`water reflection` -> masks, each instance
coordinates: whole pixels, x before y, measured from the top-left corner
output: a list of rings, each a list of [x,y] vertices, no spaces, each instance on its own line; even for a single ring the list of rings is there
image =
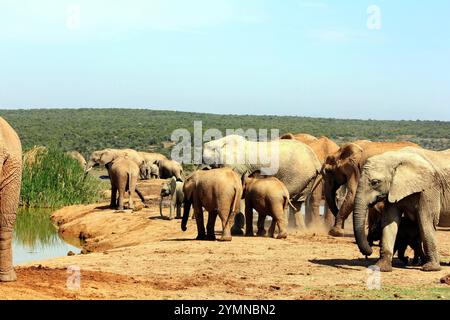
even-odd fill
[[[65,256],[69,250],[78,253],[80,250],[75,247],[64,242],[58,235],[57,229],[52,223],[50,217],[52,211],[47,209],[33,209],[23,208],[18,211],[15,227],[13,242],[13,259],[15,264],[39,260],[47,259],[60,256]]]

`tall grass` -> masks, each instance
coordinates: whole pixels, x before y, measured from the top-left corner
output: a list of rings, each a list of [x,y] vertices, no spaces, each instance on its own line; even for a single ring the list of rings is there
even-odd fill
[[[63,152],[55,148],[50,148],[44,150],[40,149],[39,152],[33,152],[33,149],[29,151],[25,157],[23,172],[21,198],[23,206],[45,208],[58,208],[67,205],[93,203],[101,199],[102,182],[90,175],[84,176],[84,170],[77,161],[68,156]],[[30,153],[32,156],[32,161],[30,161]]]

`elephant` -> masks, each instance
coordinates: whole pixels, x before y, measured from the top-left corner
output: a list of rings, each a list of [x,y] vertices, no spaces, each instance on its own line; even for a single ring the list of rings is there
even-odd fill
[[[173,177],[176,177],[177,181],[184,181],[183,174],[183,168],[181,164],[173,160],[157,160],[153,163],[159,167],[159,175],[160,179],[169,179]]]
[[[181,212],[181,208],[184,202],[184,198],[183,189],[184,183],[179,181],[173,176],[162,188],[160,193],[161,197],[160,204],[160,214],[163,219],[164,217],[162,210],[163,201],[164,197],[170,197],[170,211],[169,220],[172,220],[172,214],[175,207],[176,209],[176,219],[182,219]]]
[[[137,182],[139,175],[139,168],[135,162],[130,159],[122,157],[118,157],[106,164],[111,182],[111,200],[110,207],[113,209],[124,210],[124,196],[127,191],[129,194],[129,208],[134,210],[133,195],[135,191],[145,205],[145,200],[141,192],[137,187]],[[117,191],[119,195],[117,200]]]
[[[410,147],[388,152],[370,158],[365,162],[357,188],[354,206],[353,223],[354,234],[358,246],[362,254],[369,256],[373,253],[365,234],[365,221],[369,207],[384,200],[385,206],[381,219],[382,235],[380,255],[377,265],[381,271],[388,272],[392,271],[392,259],[398,227],[403,213],[411,220],[418,223],[421,237],[424,247],[426,262],[422,268],[423,271],[437,271],[441,270],[436,240],[435,231],[437,226],[450,227],[450,151],[439,152]]]
[[[280,138],[283,139],[293,139],[304,143],[310,146],[323,166],[328,156],[334,154],[339,150],[339,146],[333,141],[328,138],[323,136],[319,138],[316,138],[308,134],[299,134],[295,135],[291,134],[286,134]],[[325,197],[324,193],[323,180],[314,189],[309,200],[306,205],[306,225],[312,225],[317,224],[320,220],[320,206],[321,202]],[[325,203],[325,213],[324,218],[327,225],[334,226],[335,219],[326,202]]]
[[[261,142],[247,141],[244,137],[237,135],[231,135],[221,139],[215,140],[204,144],[203,151],[203,162],[208,165],[213,165],[219,167],[229,167],[234,169],[240,176],[247,172],[253,172],[259,170],[265,175],[270,175],[274,176],[284,183],[295,206],[298,213],[302,204],[310,193],[322,165],[312,149],[304,143],[294,140],[287,140],[283,139],[266,142]],[[295,226],[303,230],[305,226],[302,214],[296,214]],[[241,204],[241,211],[244,210],[244,204]]]
[[[136,163],[140,167],[144,160],[140,154],[136,151],[132,149],[108,149],[110,148],[102,150],[94,151],[91,155],[87,164],[86,163],[85,171],[86,173],[90,171],[94,166],[99,165],[105,165],[111,162],[115,159],[119,157],[124,157],[129,159]]]
[[[12,264],[12,240],[15,221],[20,199],[20,194],[22,174],[22,148],[20,139],[14,129],[0,116],[0,146],[2,151],[0,154],[0,282],[7,282],[16,281],[17,277]]]
[[[321,171],[323,177],[326,202],[336,219],[334,227],[329,234],[333,236],[343,236],[345,221],[354,209],[354,203],[356,191],[361,171],[366,161],[371,157],[389,151],[395,151],[410,146],[420,148],[419,146],[413,143],[405,141],[401,142],[373,142],[365,140],[360,140],[352,143],[345,144],[335,153],[327,157]],[[343,186],[346,186],[347,193],[339,209],[336,203],[336,191]]]
[[[72,158],[78,161],[78,162],[83,169],[85,168],[87,163],[85,159],[82,154],[77,151],[70,151],[65,154]]]
[[[401,219],[394,247],[394,256],[397,251],[398,253],[398,258],[407,266],[409,262],[409,257],[405,256],[406,249],[409,245],[413,249],[414,253],[413,265],[417,265],[420,263],[425,264],[425,255],[423,251],[419,228],[416,222],[412,221],[407,216],[401,217]],[[381,240],[382,233],[381,214],[374,219],[369,218],[369,226],[368,241],[370,246],[373,246],[373,242]]]
[[[272,216],[272,222],[269,231],[269,236],[273,238],[274,236],[275,227],[278,226],[278,239],[283,239],[287,238],[287,227],[286,212],[289,202],[289,193],[286,187],[280,180],[275,177],[267,177],[261,176],[259,171],[248,176],[247,174],[242,174],[243,196],[245,200],[246,236],[254,236],[253,227],[253,210],[255,209],[258,213],[258,236],[265,236],[264,220],[267,215]]]
[[[142,180],[157,179],[159,178],[159,168],[158,169],[156,165],[154,165],[155,161],[161,160],[167,160],[167,157],[161,154],[157,153],[142,152],[138,152],[141,157],[143,160],[143,162],[140,167],[141,170],[140,177]],[[155,178],[157,174],[158,178]],[[157,170],[158,172],[156,175]]]
[[[239,209],[239,204],[242,197],[242,188],[240,176],[230,168],[219,168],[217,169],[196,171],[186,179],[183,189],[184,197],[184,212],[181,227],[182,231],[186,231],[190,208],[193,206],[196,220],[198,233],[197,240],[216,240],[214,230],[217,216],[218,214],[222,222],[222,236],[220,241],[232,241],[231,229],[235,214]],[[206,233],[205,230],[203,212],[203,208],[209,212]]]

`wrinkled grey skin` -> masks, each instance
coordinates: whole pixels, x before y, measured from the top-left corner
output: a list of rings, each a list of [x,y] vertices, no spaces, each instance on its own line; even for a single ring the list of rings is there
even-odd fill
[[[21,142],[15,130],[0,116],[0,282],[9,282],[17,279],[13,266],[12,255],[12,244],[13,232],[19,203],[20,195],[22,172],[22,151]]]
[[[173,160],[159,160],[154,162],[154,164],[158,166],[159,170],[159,177],[162,179],[169,179],[173,177],[176,177],[177,181],[184,181],[184,177],[183,168],[181,164]]]
[[[136,163],[137,166],[140,167],[144,161],[140,154],[136,151],[132,149],[112,149],[108,148],[108,149],[94,151],[89,158],[85,168],[86,173],[90,171],[94,166],[99,165],[105,165],[112,162],[115,158],[121,157],[126,158]]]
[[[417,221],[424,247],[426,262],[422,269],[424,271],[437,271],[441,270],[435,232],[437,226],[450,227],[450,152],[437,152],[408,147],[398,151],[388,152],[371,158],[366,162],[359,181],[355,200],[354,221],[354,232],[356,241],[361,252],[367,256],[372,255],[372,250],[368,243],[365,233],[365,223],[369,207],[381,201],[385,201],[385,209],[382,216],[382,228],[381,257],[377,264],[381,271],[387,272],[392,271],[392,259],[394,252],[394,247],[400,221],[403,211],[411,221]]]
[[[181,209],[183,205],[184,201],[184,197],[183,188],[184,183],[179,181],[173,176],[162,188],[160,193],[161,197],[160,204],[160,214],[162,218],[167,218],[163,214],[163,201],[165,197],[169,197],[170,203],[170,213],[168,219],[172,221],[173,212],[176,207],[176,219],[182,219]]]

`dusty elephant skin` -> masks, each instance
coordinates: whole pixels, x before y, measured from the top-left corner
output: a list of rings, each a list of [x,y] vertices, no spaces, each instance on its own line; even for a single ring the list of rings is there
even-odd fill
[[[0,197],[0,282],[16,281],[16,274],[13,268],[12,261],[12,239],[15,221],[19,203],[20,195],[22,168],[22,151],[20,139],[14,130],[4,119],[0,117]]]
[[[157,165],[159,169],[159,177],[162,179],[169,179],[173,177],[175,177],[178,181],[182,181],[184,180],[183,175],[183,168],[180,163],[177,162],[173,160],[158,160],[153,163],[153,164]]]
[[[287,189],[281,181],[274,177],[260,177],[260,171],[249,176],[245,174],[242,176],[243,192],[243,197],[245,198],[246,236],[254,236],[253,227],[253,210],[255,209],[258,213],[258,236],[264,236],[266,232],[264,226],[265,217],[268,215],[272,217],[272,222],[269,231],[269,236],[274,237],[275,226],[278,226],[278,239],[283,239],[287,238],[287,227],[286,212],[289,202],[289,194]]]
[[[140,166],[141,173],[140,174],[140,178],[144,180],[155,179],[159,179],[159,170],[158,166],[154,162],[159,161],[167,160],[167,157],[163,155],[158,153],[142,152],[138,152],[141,157],[142,157],[143,161]]]
[[[184,196],[183,189],[184,183],[179,181],[173,176],[162,188],[160,194],[161,197],[160,202],[160,214],[162,218],[166,218],[163,214],[163,202],[165,197],[170,197],[169,202],[170,200],[170,211],[168,219],[172,220],[173,211],[176,209],[176,219],[182,219],[181,212],[181,208],[184,202]]]
[[[135,191],[145,204],[145,199],[140,191],[137,187],[137,183],[139,175],[139,168],[136,163],[128,159],[119,157],[106,165],[109,175],[111,183],[111,200],[110,207],[120,210],[124,210],[124,201],[125,193],[129,192],[129,208],[133,210],[135,209],[133,197]],[[118,192],[118,198],[116,197]]]
[[[314,151],[322,166],[326,162],[327,157],[335,153],[339,150],[339,146],[333,141],[323,136],[319,138],[314,137],[308,134],[288,134],[281,137],[281,139],[292,140],[296,140],[306,144]],[[324,200],[324,185],[322,180],[319,185],[317,185],[310,197],[305,210],[306,213],[305,218],[306,225],[315,225],[321,221],[320,212],[320,205],[323,198]],[[329,207],[327,202],[325,202],[325,214],[324,218],[326,223],[331,227],[335,225],[335,218]]]
[[[410,220],[417,221],[424,246],[426,262],[422,269],[424,271],[439,271],[441,268],[436,239],[436,226],[446,227],[450,226],[450,151],[435,152],[411,147],[407,147],[398,151],[392,151],[370,158],[365,164],[358,186],[355,202],[354,220],[353,221],[355,238],[361,253],[367,256],[371,255],[372,251],[365,235],[365,221],[368,209],[372,205],[381,201],[385,201],[385,207],[381,220],[382,228],[381,257],[377,264],[382,271],[392,271],[392,260],[395,242],[402,214],[407,215]]]
[[[239,204],[242,197],[242,187],[240,177],[231,169],[225,168],[203,171],[196,171],[189,177],[185,181],[183,189],[184,197],[184,213],[181,227],[183,231],[187,231],[187,224],[189,217],[189,212],[192,205],[196,219],[198,233],[197,240],[216,240],[214,229],[215,227],[215,222],[218,214],[222,222],[222,234],[221,241],[232,241],[231,229],[235,214],[239,209]],[[203,211],[203,207],[209,214],[207,228],[205,233]]]
[[[85,168],[85,172],[89,172],[94,166],[99,165],[105,165],[111,162],[120,157],[129,159],[130,160],[137,164],[135,165],[141,166],[144,160],[140,153],[132,149],[112,149],[108,148],[108,149],[94,151],[91,155],[87,163]]]
[[[204,164],[232,168],[240,175],[253,172],[259,170],[266,175],[273,175],[285,184],[286,188],[288,189],[289,195],[297,209],[295,212],[300,212],[301,206],[306,199],[320,171],[321,166],[320,162],[312,149],[307,145],[298,141],[285,139],[267,142],[260,142],[248,141],[243,137],[236,135],[231,135],[224,138],[206,143],[204,144],[203,153],[203,158]],[[295,214],[295,227],[302,230],[307,229],[302,214]],[[244,208],[245,204],[241,202],[241,211],[245,211]]]
[[[354,202],[359,179],[361,175],[361,171],[365,163],[370,157],[381,154],[385,152],[398,150],[408,146],[420,147],[415,144],[410,142],[373,142],[365,140],[360,140],[342,146],[335,154],[328,156],[322,169],[326,202],[336,218],[335,226],[329,233],[334,236],[342,236],[345,221],[354,209]],[[347,190],[347,194],[339,209],[336,204],[336,191],[345,184]]]

